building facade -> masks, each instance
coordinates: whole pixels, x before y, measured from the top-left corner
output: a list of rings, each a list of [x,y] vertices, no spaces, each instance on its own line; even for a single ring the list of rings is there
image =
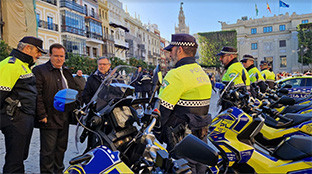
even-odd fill
[[[79,4],[74,0],[59,0],[60,4],[61,26],[61,37],[62,43],[65,47],[67,51],[68,52],[80,55],[86,55],[86,42],[87,38],[86,36],[85,15],[85,10],[83,6]],[[78,2],[81,3],[81,1]]]
[[[108,4],[107,0],[100,0],[98,1],[99,5],[99,15],[102,22],[102,27],[103,39],[104,43],[102,46],[102,56],[109,57],[114,57],[114,38],[111,32],[111,30],[109,24],[109,13]]]
[[[122,7],[122,3],[120,1],[116,0],[108,0],[109,18],[109,23],[112,35],[114,36],[114,51],[115,57],[117,57],[126,62],[128,62],[126,55],[129,48],[128,44],[125,39],[125,33],[130,31],[129,30],[129,29],[125,27],[125,24],[124,19],[125,13]]]
[[[102,45],[104,45],[103,39],[102,26],[102,22],[100,18],[99,13],[98,1],[96,0],[83,0],[82,2],[83,4],[85,15],[86,38],[86,55],[91,58],[96,58],[102,56]]]
[[[161,62],[160,53],[160,48],[161,50],[160,43],[160,32],[158,29],[158,28],[157,24],[150,24],[147,26],[148,36],[148,48],[147,46],[148,54],[148,59],[147,63],[150,65],[156,65],[160,63]]]
[[[60,25],[59,4],[56,0],[37,0],[36,3],[36,15],[38,30],[38,37],[44,41],[43,44],[43,48],[47,50],[49,49],[50,45],[54,44],[55,43],[61,43]],[[45,62],[49,60],[49,55],[47,54],[48,55],[44,55],[38,60],[38,64],[44,63]]]
[[[245,18],[241,20],[237,20],[237,23],[233,24],[228,24],[222,21],[222,30],[237,30],[237,45],[240,58],[245,54],[249,54],[258,59],[257,60],[256,65],[259,65],[260,61],[264,60],[270,62],[273,66],[273,71],[276,73],[285,71],[290,72],[301,71],[301,65],[298,61],[298,47],[297,26],[302,23],[307,23],[312,21],[312,13],[308,14],[299,15],[294,12],[291,16],[287,13],[284,15],[275,15],[272,17],[265,17],[257,19],[250,19],[248,20]],[[303,66],[303,70],[308,70],[308,66]]]
[[[135,17],[132,17],[126,10],[124,21],[125,19],[125,25],[129,30],[130,31],[126,33],[126,41],[129,45],[129,49],[126,56],[128,58],[137,58],[135,59],[146,61],[146,45],[144,44],[145,36],[144,32],[146,29],[144,28],[142,23],[139,18]]]
[[[17,0],[6,1],[0,0],[2,7],[0,10],[0,30],[2,37],[11,47],[15,47],[21,37],[27,35],[36,36],[42,39],[44,42],[43,48],[47,50],[54,43],[60,43],[64,45],[68,53],[76,54],[92,58],[96,58],[101,56],[110,57],[117,57],[128,63],[129,58],[134,57],[145,62],[149,65],[155,65],[161,63],[161,59],[160,32],[156,24],[149,24],[147,25],[142,23],[139,16],[132,17],[128,12],[125,12],[120,1],[116,0],[25,0],[21,1],[22,5],[13,2],[21,2]],[[41,57],[39,64],[46,62],[49,58],[48,54]],[[16,20],[22,21],[17,24],[11,21]],[[9,9],[19,9],[14,11]]]
[[[183,33],[188,34],[189,34],[189,25],[188,27],[185,23],[185,17],[182,5],[183,5],[183,2],[181,2],[180,9],[179,13],[178,20],[179,21],[178,26],[175,26],[175,34]]]

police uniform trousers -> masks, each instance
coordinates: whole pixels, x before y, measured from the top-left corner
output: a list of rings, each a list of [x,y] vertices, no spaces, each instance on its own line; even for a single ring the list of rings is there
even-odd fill
[[[6,154],[5,157],[5,163],[3,167],[3,173],[25,173],[24,168],[24,160],[26,160],[28,156],[30,143],[34,125],[34,116],[30,115],[24,113],[18,109],[15,113],[12,121],[8,119],[10,116],[4,115],[0,118],[2,122],[10,123],[5,125],[6,126],[1,125],[1,130],[4,135],[5,139]]]
[[[64,159],[64,155],[67,148],[68,140],[69,125],[66,121],[63,126],[63,129],[40,129],[40,141],[41,146],[40,151],[40,172],[43,173],[63,173],[64,168],[65,168],[63,163]]]

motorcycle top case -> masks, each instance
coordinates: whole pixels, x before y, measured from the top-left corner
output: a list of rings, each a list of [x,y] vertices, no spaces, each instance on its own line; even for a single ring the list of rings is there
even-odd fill
[[[91,159],[78,164],[72,165],[63,173],[68,174],[75,174],[96,173],[112,173],[116,174],[121,173],[133,173],[129,167],[124,163],[120,160],[118,151],[115,152],[109,149],[108,147],[104,146],[100,146],[88,152],[92,157]]]

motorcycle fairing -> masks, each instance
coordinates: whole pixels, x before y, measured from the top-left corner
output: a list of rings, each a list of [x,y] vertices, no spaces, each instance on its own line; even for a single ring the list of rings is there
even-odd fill
[[[312,120],[310,121],[304,122],[300,124],[290,128],[286,129],[277,129],[264,125],[262,129],[261,128],[261,132],[263,135],[267,140],[271,140],[282,137],[289,137],[293,135],[298,135],[311,136],[312,134]]]
[[[112,173],[110,172],[117,173],[133,173],[120,159],[119,155],[119,151],[113,151],[108,148],[105,146],[100,146],[88,152],[93,157],[88,161],[86,161],[79,164],[70,166],[65,172],[66,173]]]
[[[278,159],[270,155],[270,151],[263,149],[266,153],[265,153],[254,147],[254,136],[259,133],[264,123],[264,119],[260,115],[255,118],[243,112],[236,108],[230,108],[222,113],[214,119],[211,125],[212,129],[209,129],[213,131],[209,134],[209,138],[216,146],[220,151],[225,153],[227,157],[232,157],[234,152],[235,153],[236,161],[228,161],[229,166],[235,167],[234,163],[238,165],[243,164],[247,164],[253,168],[256,173],[286,173],[290,171],[306,170],[312,167],[312,163],[301,160],[295,163],[290,160],[284,160]],[[246,124],[238,133],[235,129],[234,131],[235,126],[239,125],[241,117]],[[250,120],[251,121],[246,122],[246,117]],[[224,120],[231,121],[230,123],[224,121]],[[219,140],[218,136],[223,136]],[[231,160],[234,160],[235,158],[231,158]]]

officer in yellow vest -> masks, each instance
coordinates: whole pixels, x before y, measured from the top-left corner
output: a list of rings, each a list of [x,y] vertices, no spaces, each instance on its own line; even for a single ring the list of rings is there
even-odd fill
[[[42,43],[43,41],[35,37],[27,36],[20,40],[16,50],[14,48],[9,57],[0,62],[0,93],[1,99],[0,104],[1,108],[0,121],[0,127],[5,139],[6,152],[5,159],[5,163],[3,167],[3,173],[25,173],[23,161],[27,159],[30,141],[33,129],[35,112],[36,110],[36,99],[37,93],[36,84],[36,80],[30,68],[36,61],[40,57],[42,52],[46,53],[42,48]]]
[[[268,63],[269,62],[263,61],[262,60],[260,65],[261,71],[261,73],[264,78],[266,83],[268,84],[269,88],[273,89],[275,84],[275,74],[270,71],[270,67],[271,68]]]
[[[250,79],[251,83],[255,83],[258,87],[259,86],[261,92],[265,92],[267,87],[265,83],[265,79],[263,77],[260,72],[254,64],[254,60],[255,60],[253,56],[246,54],[243,57],[243,59],[241,61],[243,65],[246,69],[248,72]]]
[[[244,89],[249,89],[250,87],[250,79],[247,71],[239,61],[238,62],[237,55],[237,49],[233,47],[223,47],[221,51],[216,55],[221,57],[219,59],[222,63],[223,64],[226,71],[222,78],[222,82],[227,83],[233,79],[237,74],[239,74],[237,78],[232,82],[234,82],[234,86],[237,87]]]
[[[194,37],[187,34],[173,34],[170,45],[164,48],[165,50],[170,51],[170,57],[175,62],[175,66],[166,75],[159,93],[159,98],[161,102],[160,110],[161,114],[161,141],[167,142],[167,148],[169,151],[185,136],[185,126],[187,125],[194,135],[207,142],[208,123],[209,125],[211,122],[211,117],[208,113],[212,89],[211,83],[208,76],[194,58],[198,46]],[[193,164],[191,164],[193,173],[205,173],[206,167],[199,164]],[[175,137],[171,135],[175,133]]]

